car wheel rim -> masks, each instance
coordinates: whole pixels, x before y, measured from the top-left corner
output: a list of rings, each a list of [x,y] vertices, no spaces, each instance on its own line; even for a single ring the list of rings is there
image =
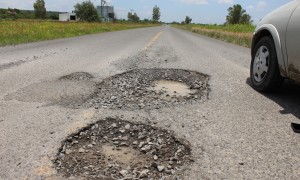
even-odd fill
[[[263,81],[266,76],[267,73],[269,68],[269,51],[267,47],[265,46],[261,46],[257,51],[255,57],[253,65],[253,72],[254,80],[259,83]]]

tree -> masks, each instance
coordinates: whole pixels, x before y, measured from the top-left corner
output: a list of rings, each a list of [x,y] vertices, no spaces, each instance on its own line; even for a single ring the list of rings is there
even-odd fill
[[[134,22],[138,22],[140,20],[139,16],[135,13],[133,14],[130,12],[128,12],[128,20]]]
[[[249,24],[253,22],[251,19],[251,16],[249,14],[246,14],[242,15],[241,19],[241,23],[244,24]]]
[[[12,10],[18,14],[22,12],[18,9],[15,8]]]
[[[58,14],[54,13],[56,14],[51,14],[49,17],[50,19],[55,20],[59,20],[59,14]]]
[[[33,6],[34,8],[35,17],[37,18],[41,18],[42,19],[46,18],[46,11],[45,4],[44,0],[36,0],[36,1]]]
[[[192,19],[188,16],[186,16],[185,20],[185,24],[190,24],[192,21]]]
[[[134,22],[138,22],[140,19],[140,18],[135,12],[133,15],[133,20]]]
[[[160,11],[160,9],[156,4],[153,9],[153,14],[152,18],[154,22],[158,22],[160,18],[160,14],[161,16]]]
[[[228,10],[228,14],[226,18],[226,24],[249,24],[253,21],[251,21],[251,16],[248,14],[246,14],[246,10],[244,10],[240,4],[235,4],[237,5],[233,5],[233,7],[229,7]]]
[[[172,22],[170,23],[172,24],[181,24],[178,22],[174,21]]]
[[[132,21],[132,16],[133,16],[131,12],[128,12],[127,19],[128,17],[128,21]]]
[[[77,3],[74,7],[75,9],[74,11],[76,15],[80,20],[90,22],[95,22],[100,21],[100,18],[96,8],[93,3],[89,0],[85,1],[81,3]]]

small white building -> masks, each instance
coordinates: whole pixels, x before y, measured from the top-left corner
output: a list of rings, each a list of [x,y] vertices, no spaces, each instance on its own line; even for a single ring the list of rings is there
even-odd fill
[[[59,21],[77,21],[77,18],[75,13],[61,13],[63,14],[59,14]]]

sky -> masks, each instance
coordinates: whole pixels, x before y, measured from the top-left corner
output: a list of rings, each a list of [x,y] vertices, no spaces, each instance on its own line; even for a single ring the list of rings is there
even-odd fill
[[[170,22],[175,21],[180,22],[184,20],[186,15],[193,19],[192,23],[215,24],[222,24],[226,21],[227,9],[235,4],[240,4],[252,18],[254,24],[258,23],[260,19],[273,10],[293,0],[106,0],[108,4],[114,6],[118,18],[127,18],[127,13],[130,11],[136,12],[141,19],[145,18],[150,19],[152,16],[152,8],[156,5],[160,8],[161,14],[161,21],[166,22]],[[74,6],[77,2],[81,2],[84,0],[45,0],[46,8],[49,11],[71,12]],[[15,8],[20,9],[33,10],[33,4],[36,0],[0,0],[0,8]],[[96,5],[100,4],[101,0],[90,0]]]

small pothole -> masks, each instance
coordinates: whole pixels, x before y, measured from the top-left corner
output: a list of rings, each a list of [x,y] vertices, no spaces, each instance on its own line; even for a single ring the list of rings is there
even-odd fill
[[[78,80],[76,81],[85,80],[89,80],[93,78],[94,78],[91,74],[84,72],[76,72],[74,73],[60,77],[59,80]]]
[[[180,177],[192,161],[190,145],[186,140],[178,139],[169,131],[155,127],[139,123],[133,123],[126,121],[114,119],[106,119],[98,122],[89,126],[70,136],[63,142],[56,159],[54,163],[58,172],[66,177],[82,177],[90,179],[139,179],[143,178],[148,179],[171,179]]]
[[[141,109],[157,109],[181,104],[185,104],[208,100],[209,86],[208,84],[209,76],[198,72],[178,69],[137,69],[105,79],[102,83],[97,85],[97,90],[85,104],[85,106],[99,108],[124,109],[132,110]]]

